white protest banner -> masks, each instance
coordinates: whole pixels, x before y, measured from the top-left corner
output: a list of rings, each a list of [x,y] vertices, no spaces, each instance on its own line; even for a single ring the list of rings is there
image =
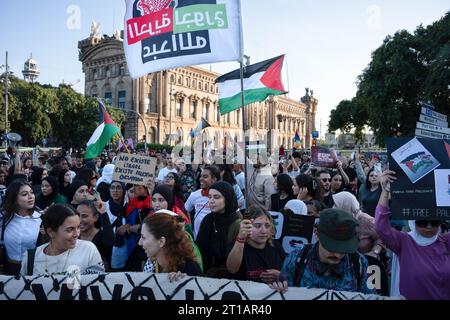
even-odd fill
[[[243,43],[240,0],[126,0],[126,11],[124,25],[125,32],[124,47],[127,63],[131,76],[135,79],[156,71],[171,69],[178,67],[226,61],[241,61],[243,56]]]
[[[74,285],[68,276],[42,276],[18,277],[0,276],[0,300],[109,300],[230,300],[245,300],[250,301],[273,300],[385,300],[390,298],[374,295],[366,295],[354,292],[340,292],[331,290],[298,288],[290,288],[286,293],[281,294],[269,288],[268,284],[246,281],[241,281],[195,277],[186,277],[176,282],[169,282],[167,274],[133,273],[109,273],[111,274],[79,276],[79,282]]]
[[[116,158],[115,167],[113,176],[113,180],[122,182],[126,184],[127,183],[139,185],[146,185],[150,179],[154,177],[157,160],[156,158],[132,154],[120,153]]]
[[[443,121],[447,122],[447,116],[443,114],[439,113],[425,107],[422,107],[421,109],[421,113],[429,117],[430,117]]]

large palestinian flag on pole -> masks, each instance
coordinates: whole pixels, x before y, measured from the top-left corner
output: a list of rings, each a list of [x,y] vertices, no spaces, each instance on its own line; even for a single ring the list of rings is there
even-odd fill
[[[87,143],[87,147],[85,155],[85,159],[91,159],[96,157],[102,153],[105,147],[116,134],[120,134],[120,129],[116,125],[109,115],[101,101],[99,99],[99,107],[101,111],[103,117],[103,121],[96,129],[91,137]]]
[[[285,94],[286,92],[282,83],[281,74],[284,59],[284,55],[252,65],[246,66],[244,73],[244,96],[245,100],[244,105],[246,105],[257,102],[264,101],[268,96]],[[242,107],[240,69],[234,71],[219,77],[216,81],[219,87],[219,107],[221,115],[226,114]]]

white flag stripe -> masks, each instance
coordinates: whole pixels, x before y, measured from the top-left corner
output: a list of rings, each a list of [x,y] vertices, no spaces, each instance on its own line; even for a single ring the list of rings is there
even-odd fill
[[[232,97],[241,92],[241,79],[235,79],[233,80],[229,80],[218,84],[219,90],[219,95],[220,95],[219,99],[223,99]],[[267,87],[261,82],[261,79],[265,73],[265,72],[260,72],[255,74],[248,78],[244,79],[244,90],[251,89],[258,89]]]
[[[97,142],[97,141],[101,135],[106,124],[102,123],[96,129],[87,143],[87,147],[88,146]]]

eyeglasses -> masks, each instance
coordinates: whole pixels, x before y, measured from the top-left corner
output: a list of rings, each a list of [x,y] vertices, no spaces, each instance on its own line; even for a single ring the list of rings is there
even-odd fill
[[[165,179],[168,180],[173,180],[176,178],[173,176],[166,176]]]
[[[434,221],[422,220],[418,220],[415,222],[416,226],[418,226],[422,228],[426,228],[430,223],[431,227],[437,227],[441,225],[441,221]]]
[[[328,178],[321,179],[322,182],[328,182],[326,181],[331,182],[331,178],[327,179]]]

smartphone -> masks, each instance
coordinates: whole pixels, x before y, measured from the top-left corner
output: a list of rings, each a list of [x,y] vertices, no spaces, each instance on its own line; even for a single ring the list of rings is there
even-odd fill
[[[246,220],[251,220],[251,214],[249,212],[245,212],[243,215],[243,219]]]

